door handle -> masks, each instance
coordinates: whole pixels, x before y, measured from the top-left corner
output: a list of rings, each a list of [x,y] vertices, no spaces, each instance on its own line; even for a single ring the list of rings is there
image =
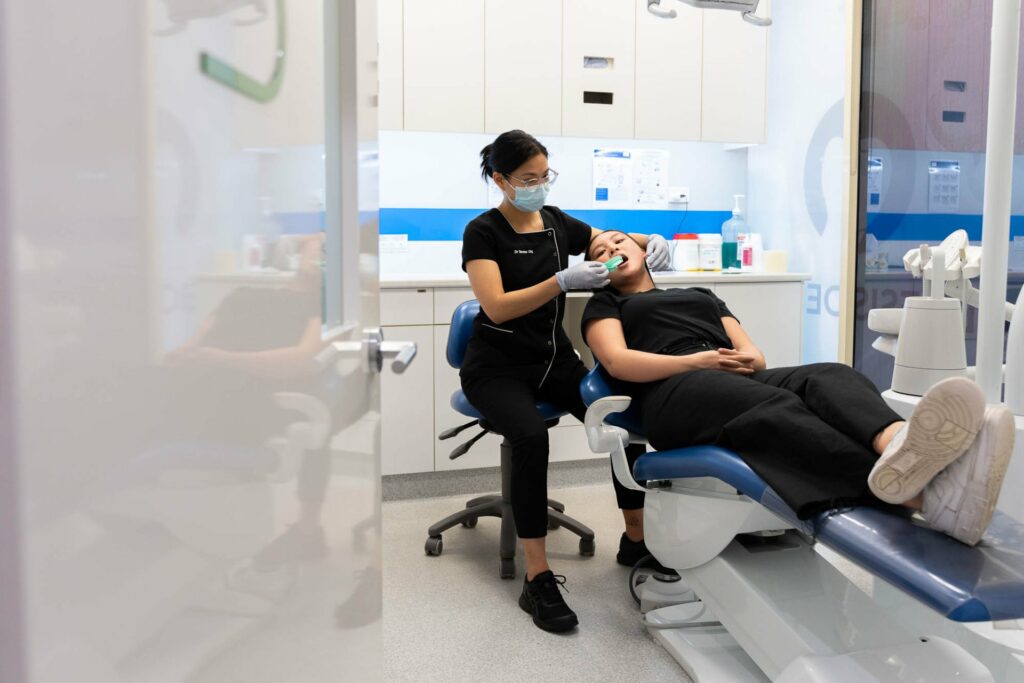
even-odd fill
[[[366,371],[379,374],[382,370],[385,357],[391,360],[391,370],[397,374],[402,374],[415,358],[418,350],[416,343],[400,341],[383,341],[383,331],[379,328],[364,329],[362,341],[333,342],[316,357],[318,367],[324,368],[344,358],[351,358],[361,357]]]
[[[391,366],[392,371],[397,374],[402,374],[416,357],[417,351],[417,346],[414,342],[392,341],[384,341],[382,328],[373,328],[364,331],[364,338],[370,370],[378,373],[382,371],[384,358],[392,359]]]
[[[417,352],[417,345],[413,342],[392,341],[390,342],[381,342],[379,349],[378,369],[382,366],[384,357],[392,359],[391,366],[392,371],[398,374],[403,373],[416,356]]]

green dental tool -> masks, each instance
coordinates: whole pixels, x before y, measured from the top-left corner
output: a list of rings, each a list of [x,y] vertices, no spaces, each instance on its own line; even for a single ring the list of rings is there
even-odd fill
[[[613,271],[629,259],[623,255],[619,255],[614,257],[608,261],[604,264],[608,271],[611,272]]]

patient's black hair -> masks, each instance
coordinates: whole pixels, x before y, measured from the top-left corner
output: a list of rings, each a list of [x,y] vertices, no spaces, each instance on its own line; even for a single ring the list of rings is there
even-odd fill
[[[548,157],[548,149],[531,135],[519,129],[505,132],[498,136],[494,141],[483,148],[480,153],[481,161],[481,175],[485,181],[492,178],[494,172],[504,175],[511,173],[527,161],[538,154]]]

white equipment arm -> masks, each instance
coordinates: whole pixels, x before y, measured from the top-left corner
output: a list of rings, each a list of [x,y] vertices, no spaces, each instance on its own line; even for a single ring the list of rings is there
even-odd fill
[[[718,9],[739,11],[745,21],[758,26],[766,27],[772,25],[772,19],[764,17],[760,17],[755,14],[760,0],[678,0],[681,2],[700,9]],[[647,0],[648,11],[662,18],[675,18],[678,14],[673,10],[667,10],[660,7],[661,0]]]

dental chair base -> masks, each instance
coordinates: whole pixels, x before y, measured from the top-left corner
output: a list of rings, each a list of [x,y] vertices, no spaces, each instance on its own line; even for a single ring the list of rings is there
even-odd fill
[[[979,623],[1024,618],[1024,558],[1020,557],[1024,526],[997,512],[983,544],[970,548],[940,533],[914,524],[908,513],[897,508],[860,507],[835,511],[802,521],[738,455],[716,447],[700,446],[644,454],[629,472],[624,445],[639,433],[635,414],[628,413],[630,398],[614,395],[598,368],[583,383],[584,400],[590,404],[585,422],[591,450],[610,453],[616,477],[626,487],[645,491],[645,534],[648,547],[661,564],[674,568],[699,601],[655,610],[645,616],[646,625],[696,681],[769,680],[790,683],[862,683],[995,681],[988,668],[960,645],[899,623],[881,602],[873,600],[817,552],[808,536],[951,621]]]
[[[671,480],[671,486],[649,491],[645,505],[645,526],[651,551],[668,566],[697,565],[678,569],[684,585],[699,599],[647,612],[645,622],[652,634],[665,646],[694,681],[778,681],[786,683],[888,681],[993,681],[985,668],[960,647],[942,639],[928,637],[894,623],[891,615],[818,554],[803,535],[792,529],[782,534],[733,536],[734,524],[719,528],[718,537],[726,543],[724,549],[701,561],[711,547],[711,528],[702,534],[699,527],[711,518],[697,519],[697,536],[706,536],[700,545],[692,544],[690,524],[678,524],[704,505],[734,519],[744,517],[747,528],[754,531],[749,508],[762,508],[762,531],[773,531],[786,523],[733,489],[731,499],[710,497],[687,485],[693,480]],[[901,672],[914,672],[914,677],[905,678]]]

